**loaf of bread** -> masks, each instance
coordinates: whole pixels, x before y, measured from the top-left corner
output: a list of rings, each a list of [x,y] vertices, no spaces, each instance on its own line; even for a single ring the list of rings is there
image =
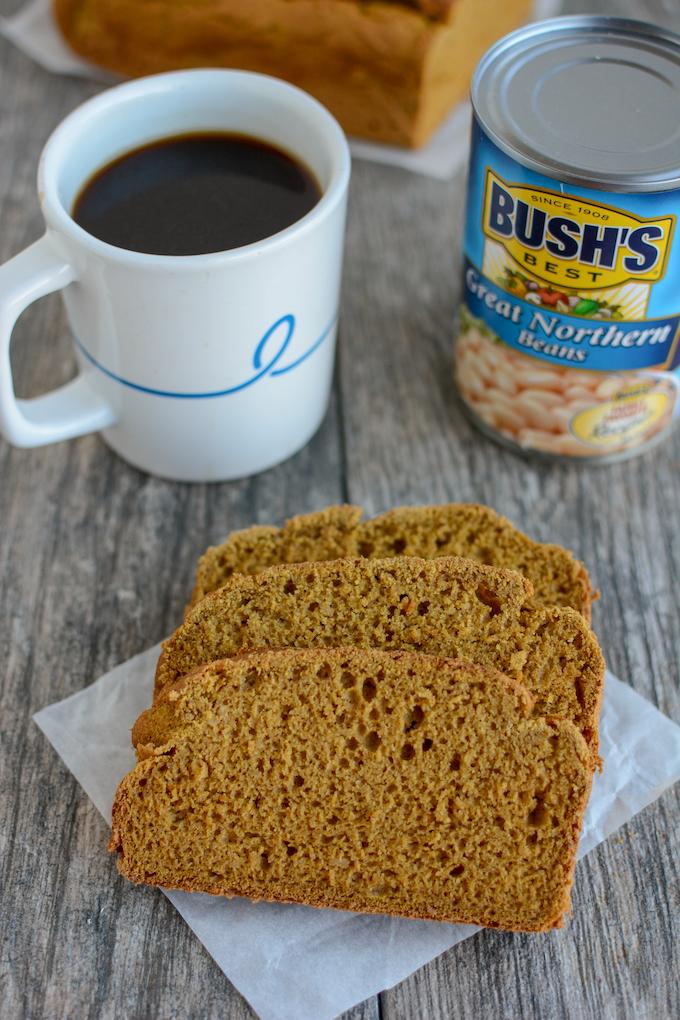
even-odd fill
[[[257,526],[232,533],[223,544],[208,549],[199,561],[191,604],[220,587],[235,573],[254,573],[277,564],[358,556],[381,557],[404,555],[426,558],[445,556],[471,557],[489,565],[518,570],[532,582],[535,600],[540,604],[570,606],[590,621],[591,602],[595,596],[586,568],[561,546],[535,542],[516,529],[508,520],[487,507],[475,504],[448,504],[450,505],[397,508],[367,521],[361,521],[362,509],[355,506],[334,506],[318,512],[294,517],[281,528]]]
[[[415,147],[427,139],[453,105],[467,94],[472,71],[483,52],[494,40],[521,23],[530,14],[531,0],[386,0],[182,0],[53,0],[57,23],[66,41],[79,55],[114,72],[134,76],[173,69],[205,66],[238,68],[266,73],[291,81],[318,98],[334,113],[349,134]]]
[[[512,930],[539,931],[560,927],[568,907],[577,843],[592,776],[590,754],[579,732],[570,722],[532,716],[532,698],[519,683],[479,667],[413,654],[351,649],[278,650],[212,663],[172,686],[136,724],[142,759],[120,785],[115,799],[110,849],[118,853],[118,870],[134,882],[215,894],[477,924]]]
[[[164,643],[156,674],[157,693],[200,665],[250,649],[292,647],[307,648],[349,645],[366,648],[415,650],[485,665],[523,682],[535,698],[539,714],[567,718],[576,724],[597,759],[598,722],[605,667],[596,639],[581,615],[568,608],[533,606],[531,583],[516,572],[485,566],[471,559],[398,557],[391,559],[348,559],[273,567],[255,575],[235,575],[225,586],[200,601],[175,633]]]

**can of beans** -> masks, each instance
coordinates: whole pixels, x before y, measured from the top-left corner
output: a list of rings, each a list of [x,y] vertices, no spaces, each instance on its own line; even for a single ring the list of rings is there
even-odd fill
[[[602,463],[640,453],[668,434],[680,411],[680,228],[675,223],[680,210],[680,37],[652,25],[612,17],[564,17],[526,27],[499,41],[483,58],[472,81],[473,131],[464,250],[464,291],[454,357],[456,382],[464,406],[483,431],[521,451]]]

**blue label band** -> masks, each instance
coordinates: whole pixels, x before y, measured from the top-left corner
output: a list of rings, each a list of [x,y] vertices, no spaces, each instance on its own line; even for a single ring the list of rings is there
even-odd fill
[[[89,352],[78,338],[74,336],[74,342],[85,358],[96,368],[109,378],[124,386],[149,395],[177,399],[208,399],[232,395],[253,385],[265,376],[278,377],[294,370],[305,361],[319,348],[332,332],[338,320],[337,310],[330,322],[317,339],[299,356],[292,361],[281,364],[283,356],[289,347],[295,333],[296,321],[294,314],[284,315],[270,326],[256,345],[252,358],[253,375],[242,382],[230,387],[211,391],[189,392],[162,390],[146,386],[124,378],[106,367]],[[278,346],[274,353],[266,361],[267,351],[278,336]]]
[[[597,320],[559,313],[534,305],[494,284],[466,258],[464,284],[464,301],[471,314],[484,322],[494,334],[514,349],[555,364],[603,372],[629,371],[642,368],[673,369],[680,361],[680,345],[674,347],[680,321],[680,316],[642,321]],[[672,355],[673,363],[667,364]]]

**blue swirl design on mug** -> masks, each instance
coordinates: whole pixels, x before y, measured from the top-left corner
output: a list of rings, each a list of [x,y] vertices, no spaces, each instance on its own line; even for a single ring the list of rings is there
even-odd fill
[[[295,316],[291,313],[282,316],[269,327],[257,344],[252,359],[254,374],[243,382],[230,387],[214,391],[196,392],[167,391],[145,386],[121,377],[100,363],[83,345],[78,338],[74,337],[75,344],[89,362],[108,377],[125,386],[150,395],[179,399],[207,399],[226,396],[239,392],[255,384],[265,376],[278,377],[295,369],[314,353],[328,337],[337,323],[338,311],[318,338],[299,356],[293,361],[286,364],[280,363],[293,338],[296,326]],[[265,361],[266,349],[273,337],[285,327],[285,333],[278,349],[269,361]]]

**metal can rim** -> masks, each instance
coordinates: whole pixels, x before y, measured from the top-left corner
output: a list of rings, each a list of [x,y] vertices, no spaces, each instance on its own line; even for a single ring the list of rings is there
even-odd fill
[[[495,130],[481,112],[480,95],[486,73],[498,57],[530,39],[569,30],[609,30],[632,36],[638,35],[672,44],[680,52],[680,34],[646,21],[603,15],[575,15],[554,18],[529,24],[504,36],[489,48],[479,62],[471,83],[470,98],[475,120],[494,144],[519,164],[547,177],[576,186],[618,193],[662,192],[680,189],[680,161],[674,175],[657,178],[652,175],[639,175],[622,173],[600,174],[581,172],[551,160],[547,152],[543,158],[524,151]]]

